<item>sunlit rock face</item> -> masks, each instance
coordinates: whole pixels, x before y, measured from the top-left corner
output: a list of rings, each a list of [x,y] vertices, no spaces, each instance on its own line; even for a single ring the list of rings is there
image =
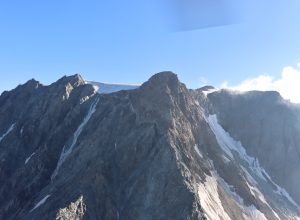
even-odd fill
[[[300,179],[298,172],[300,164],[298,152],[299,126],[299,107],[283,101],[277,92],[260,92],[238,93],[216,89],[210,86],[194,90],[187,89],[172,72],[162,72],[152,76],[145,84],[135,86],[87,82],[78,75],[64,77],[49,86],[44,86],[35,80],[31,80],[11,91],[2,93],[0,100],[0,219],[132,219],[280,219],[296,219],[299,214],[299,192],[296,187]]]

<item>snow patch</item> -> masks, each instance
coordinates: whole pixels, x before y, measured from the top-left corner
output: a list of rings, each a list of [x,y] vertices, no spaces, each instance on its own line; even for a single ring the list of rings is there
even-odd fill
[[[222,190],[223,188],[231,197],[232,198],[241,206],[243,206],[243,199],[234,191],[234,187],[229,185],[226,181],[217,174],[215,172],[214,176],[215,175],[218,181],[218,183],[222,186]]]
[[[267,202],[264,196],[258,188],[254,186],[251,186],[246,180],[246,183],[250,191],[251,195],[252,195],[256,198],[260,198],[258,199],[270,208],[270,209],[273,213],[277,219],[281,219],[280,218],[278,215],[273,209]]]
[[[245,219],[250,220],[268,220],[263,213],[261,213],[254,205],[250,205],[252,206],[247,207],[247,211],[249,215],[249,217],[244,214],[243,215]]]
[[[219,91],[219,89],[217,89],[213,88],[215,89],[210,89],[203,91],[202,91],[205,96],[207,97],[207,95],[214,92]]]
[[[195,145],[194,148],[197,153],[201,159],[202,157],[203,159],[203,156],[201,152],[199,150],[197,145]]]
[[[139,88],[140,85],[136,85],[120,84],[114,84],[102,83],[90,81],[86,81],[87,84],[91,84],[94,88],[96,92],[100,94],[104,94],[116,92],[123,90],[131,90]]]
[[[241,166],[242,170],[243,170],[245,175],[246,175],[246,179],[253,185],[257,185],[257,181],[251,176],[245,167]]]
[[[273,184],[275,184],[276,188],[277,186],[277,190],[275,192],[280,195],[288,199],[290,203],[292,203],[300,212],[300,207],[293,199],[285,189],[276,184],[274,182],[270,179],[270,182],[271,180]]]
[[[209,220],[230,220],[230,218],[226,212],[223,208],[218,192],[218,185],[217,180],[215,176],[206,176],[205,182],[203,184],[199,184],[198,189],[198,193],[200,200],[201,205],[203,208]]]
[[[80,104],[82,104],[91,98],[89,97],[91,96],[86,96],[80,99]]]
[[[251,195],[252,195],[256,198],[259,198],[261,202],[265,203],[267,206],[268,204],[265,199],[265,198],[261,192],[255,187],[251,185],[246,181],[246,183],[250,191]]]
[[[275,192],[280,195],[284,197],[300,211],[300,206],[296,203],[285,189],[276,184],[265,170],[261,167],[257,158],[254,158],[248,155],[247,154],[245,149],[242,145],[240,141],[237,141],[232,138],[228,132],[226,132],[218,122],[217,117],[216,115],[208,115],[210,116],[206,119],[209,125],[216,137],[218,143],[225,153],[232,158],[233,158],[233,156],[232,152],[236,152],[240,159],[246,162],[250,170],[258,177],[266,182],[270,181],[273,185],[275,185],[277,189]],[[247,171],[247,175],[251,176]],[[245,168],[244,171],[246,170]]]
[[[34,157],[35,153],[32,153],[27,159],[26,157],[25,164],[27,164],[32,157],[33,155]]]
[[[0,142],[14,129],[15,125],[15,123],[11,125],[8,129],[0,138]]]
[[[51,195],[47,195],[35,205],[34,208],[33,208],[29,211],[31,212],[39,207],[45,203],[50,196]]]
[[[218,122],[217,117],[216,115],[209,115],[208,120],[207,118],[208,123],[215,135],[220,146],[228,156],[230,156],[233,160],[233,156],[232,151],[233,151],[238,154],[239,158],[246,162],[249,167],[256,175],[262,179],[267,182],[266,178],[264,177],[268,176],[265,170],[261,167],[257,158],[252,157],[247,154],[245,149],[242,145],[240,141],[237,141],[232,138],[228,132],[226,132]]]
[[[117,220],[119,220],[120,217],[119,212],[117,209]]]
[[[230,152],[236,148],[234,147],[236,143],[234,139],[232,139],[226,131],[219,125],[217,120],[216,115],[208,115],[210,116],[206,119],[211,129],[215,135],[216,138],[219,145],[226,154],[232,159],[234,159],[234,155]]]
[[[245,206],[244,203],[243,199],[233,190],[233,187],[226,183],[224,179],[219,176],[218,174],[214,173],[218,181],[218,182],[222,187],[234,200],[237,204],[243,211],[244,212],[243,215],[245,219],[250,220],[254,219],[257,220],[267,220],[267,219],[264,214],[257,209],[254,205],[249,206]],[[278,216],[267,203],[266,203],[273,212],[276,217],[278,217],[278,219],[280,219]]]
[[[86,124],[87,124],[93,114],[96,110],[96,107],[98,103],[99,99],[98,97],[91,105],[88,112],[83,121],[79,126],[73,135],[73,139],[71,145],[68,147],[64,146],[57,164],[57,166],[51,177],[52,181],[58,173],[59,170],[61,166],[69,155],[70,155],[77,142],[78,138]]]

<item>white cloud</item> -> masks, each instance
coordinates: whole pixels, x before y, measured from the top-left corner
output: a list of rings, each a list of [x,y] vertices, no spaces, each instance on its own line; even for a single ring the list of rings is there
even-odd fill
[[[240,85],[234,86],[229,86],[227,82],[222,83],[221,88],[227,88],[242,91],[258,90],[263,91],[268,91],[272,90],[277,91],[281,94],[283,98],[287,99],[295,103],[300,103],[300,62],[297,69],[290,66],[283,68],[280,79],[275,79],[269,75],[259,75],[258,77],[250,79],[243,81]]]

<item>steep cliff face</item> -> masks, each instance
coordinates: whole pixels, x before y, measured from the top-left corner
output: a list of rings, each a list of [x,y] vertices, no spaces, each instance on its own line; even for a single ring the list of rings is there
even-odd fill
[[[36,81],[31,80],[24,84],[9,92],[4,92],[0,97],[0,134],[3,134],[0,143],[0,159],[1,163],[0,170],[0,213],[1,219],[14,219],[18,213],[22,213],[28,209],[42,188],[49,184],[51,173],[56,164],[56,159],[59,155],[62,147],[67,140],[72,134],[82,119],[83,114],[88,107],[88,103],[80,103],[80,100],[84,100],[88,96],[92,96],[94,93],[92,86],[86,85],[79,75],[69,77],[64,77],[57,82],[51,85],[46,87]]]
[[[0,219],[214,219],[296,219],[299,212],[297,204],[297,192],[279,180],[282,176],[282,170],[270,169],[268,162],[262,162],[263,158],[256,155],[268,150],[269,141],[265,151],[258,149],[239,138],[240,133],[236,132],[240,118],[229,115],[231,104],[227,100],[227,96],[218,92],[209,93],[210,87],[197,90],[188,90],[178,79],[176,75],[170,72],[163,72],[155,75],[139,87],[114,87],[111,94],[104,85],[86,82],[78,75],[63,78],[49,86],[44,86],[33,80],[9,92],[4,92],[0,97]],[[299,180],[298,176],[289,179],[295,183]],[[285,149],[285,142],[277,147]],[[279,158],[283,163],[287,163],[283,158]],[[271,104],[277,103],[273,100],[269,100]],[[297,135],[298,130],[291,128]],[[261,143],[260,148],[266,147]],[[295,158],[295,163],[300,164]]]
[[[300,119],[300,106],[283,100],[277,92],[261,92],[255,91],[244,93],[232,92],[223,90],[209,94],[208,97],[213,106],[214,111],[218,116],[221,125],[237,140],[241,141],[250,155],[257,158],[261,164],[268,172],[275,182],[287,189],[287,190],[299,204],[300,202],[300,192],[298,183],[300,179]]]

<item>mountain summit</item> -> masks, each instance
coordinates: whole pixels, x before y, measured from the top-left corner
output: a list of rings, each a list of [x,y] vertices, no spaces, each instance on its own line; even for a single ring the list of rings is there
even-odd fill
[[[3,93],[0,97],[0,219],[11,220],[51,220],[96,219],[111,220],[160,219],[185,220],[208,219],[212,220],[285,219],[300,219],[300,193],[298,186],[300,179],[300,108],[283,100],[277,92],[254,92],[238,93],[227,90],[218,90],[209,86],[194,90],[188,90],[173,72],[163,72],[154,75],[142,85],[125,85],[101,83],[86,81],[79,75],[64,77],[46,87],[33,79],[13,90]]]

